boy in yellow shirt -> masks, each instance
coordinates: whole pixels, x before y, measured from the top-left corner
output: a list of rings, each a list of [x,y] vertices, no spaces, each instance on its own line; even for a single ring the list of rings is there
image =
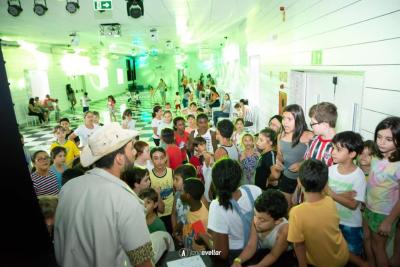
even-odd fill
[[[293,243],[300,267],[306,267],[308,263],[317,267],[322,266],[338,267],[345,266],[349,258],[349,253],[347,244],[339,228],[339,217],[337,212],[336,205],[332,198],[323,194],[325,188],[328,180],[328,168],[323,162],[311,159],[304,161],[300,168],[299,179],[301,185],[305,192],[305,202],[299,205],[294,207],[290,210],[289,219],[288,241]]]
[[[56,138],[56,141],[52,143],[50,147],[50,152],[54,147],[59,146],[66,148],[65,163],[69,169],[70,167],[71,169],[74,159],[80,156],[80,151],[74,142],[70,140],[66,139],[66,134],[65,129],[61,126],[55,126],[53,132]]]

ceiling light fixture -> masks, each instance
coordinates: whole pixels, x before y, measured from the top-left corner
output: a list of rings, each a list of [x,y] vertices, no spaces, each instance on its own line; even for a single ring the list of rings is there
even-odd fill
[[[66,9],[69,13],[74,14],[78,10],[80,6],[79,5],[79,0],[71,1],[73,0],[66,0]]]
[[[16,1],[15,0],[13,1],[8,0],[7,2],[8,4],[8,13],[13,16],[16,17],[20,14],[23,10],[21,6],[20,0]]]
[[[46,0],[38,1],[40,0],[34,0],[34,6],[33,11],[39,16],[43,16],[46,12],[48,10]]]
[[[144,15],[144,10],[143,1],[141,0],[127,0],[127,12],[128,16],[130,16],[134,18],[139,18],[139,17]]]

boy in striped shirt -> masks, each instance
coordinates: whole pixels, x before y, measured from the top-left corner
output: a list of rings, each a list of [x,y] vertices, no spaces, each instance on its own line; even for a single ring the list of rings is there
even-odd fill
[[[338,115],[337,112],[337,108],[334,104],[327,102],[322,102],[312,106],[309,111],[309,116],[311,120],[310,125],[315,135],[309,144],[304,156],[304,160],[310,159],[314,159],[322,161],[329,167],[333,164],[332,154],[333,148],[332,140],[336,133],[335,128]]]
[[[310,122],[310,126],[313,131],[315,135],[311,140],[308,145],[308,147],[304,155],[304,160],[313,159],[321,161],[325,163],[329,168],[333,163],[332,155],[333,147],[332,140],[336,133],[335,128],[338,115],[337,112],[337,107],[333,104],[329,102],[322,102],[312,106],[309,111]],[[304,195],[300,187],[298,186],[295,192],[295,199],[298,204],[302,203],[304,199]]]

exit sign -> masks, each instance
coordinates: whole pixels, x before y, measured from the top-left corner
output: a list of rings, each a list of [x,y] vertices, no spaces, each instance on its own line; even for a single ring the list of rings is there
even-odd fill
[[[94,5],[94,10],[100,11],[98,10],[112,10],[112,0],[95,0],[93,1]]]
[[[314,65],[321,65],[322,63],[322,57],[323,55],[322,50],[314,50],[313,52],[312,50],[311,59],[311,64]]]

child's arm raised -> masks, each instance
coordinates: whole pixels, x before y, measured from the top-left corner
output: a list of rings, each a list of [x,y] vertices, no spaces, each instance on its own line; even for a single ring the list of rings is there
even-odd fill
[[[171,216],[171,221],[173,233],[174,234],[177,228],[177,224],[176,211],[176,199],[174,199],[173,204]]]
[[[161,213],[163,213],[165,209],[165,204],[161,197],[160,192],[161,188],[159,187],[154,189],[156,190],[156,191],[158,195],[158,202],[157,211]]]
[[[307,267],[306,250],[305,243],[303,242],[299,242],[301,243],[295,243],[293,244],[297,259],[298,259],[299,267]]]

